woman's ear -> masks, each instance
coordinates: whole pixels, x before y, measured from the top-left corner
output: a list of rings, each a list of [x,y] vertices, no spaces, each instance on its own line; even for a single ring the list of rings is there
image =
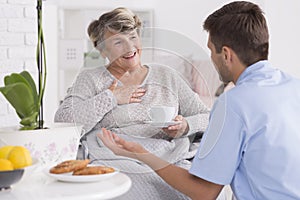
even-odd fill
[[[100,53],[103,58],[106,58],[107,57],[106,53],[104,49],[98,51],[100,52]]]
[[[108,59],[107,52],[103,49],[101,50],[99,50],[102,58],[106,61],[105,62],[106,65],[110,63],[110,60]]]

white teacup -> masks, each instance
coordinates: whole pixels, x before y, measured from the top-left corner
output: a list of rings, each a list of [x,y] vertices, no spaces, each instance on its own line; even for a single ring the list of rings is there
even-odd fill
[[[152,121],[155,122],[168,122],[173,120],[175,113],[175,107],[165,106],[154,106],[150,108],[150,116]]]

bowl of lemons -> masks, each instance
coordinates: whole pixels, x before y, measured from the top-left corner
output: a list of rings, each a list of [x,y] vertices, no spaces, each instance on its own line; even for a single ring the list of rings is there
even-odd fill
[[[18,169],[14,170],[10,170],[0,171],[0,191],[11,189],[11,185],[12,185],[20,181],[24,173],[24,169]]]
[[[10,189],[12,185],[20,181],[22,178],[26,169],[26,168],[31,167],[33,162],[29,150],[22,146],[13,146],[8,145],[0,147],[0,191],[8,189]]]

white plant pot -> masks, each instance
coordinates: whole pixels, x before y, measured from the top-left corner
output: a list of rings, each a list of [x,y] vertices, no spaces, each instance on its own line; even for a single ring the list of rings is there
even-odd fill
[[[50,128],[44,129],[20,131],[19,132],[18,127],[1,128],[0,133],[0,146],[7,145],[15,145],[24,146],[30,150],[31,156],[35,159],[39,160],[41,164],[47,164],[60,162],[66,160],[72,159],[76,159],[82,127],[81,125],[76,125],[72,123],[55,123],[49,126],[45,126]]]

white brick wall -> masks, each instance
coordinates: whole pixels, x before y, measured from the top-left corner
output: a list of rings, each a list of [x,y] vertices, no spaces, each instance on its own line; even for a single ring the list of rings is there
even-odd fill
[[[4,18],[8,19],[15,18],[22,18],[24,17],[24,13],[23,9],[24,10],[23,6],[17,5],[3,4],[5,5],[1,5],[0,10],[0,18]]]
[[[30,6],[23,8],[25,9],[24,12],[24,16],[27,18],[36,18],[36,12],[37,12],[35,7]]]
[[[22,33],[11,33],[4,31],[6,32],[0,32],[0,45],[1,47],[5,46],[9,46],[6,48],[12,47],[16,45],[24,45],[24,34]]]
[[[27,58],[34,59],[36,54],[36,50],[35,46],[23,46],[21,47],[12,47],[8,49],[8,58],[13,59],[17,59],[21,57],[23,58]]]
[[[28,45],[36,45],[37,41],[37,37],[36,33],[29,33],[25,35],[25,44]]]
[[[36,0],[8,0],[6,1],[10,4],[14,4],[29,5],[34,5],[36,2]]]
[[[7,48],[0,47],[0,60],[8,59],[7,58]]]
[[[1,59],[0,62],[0,68],[1,74],[6,75],[15,72],[21,72],[23,70],[24,62],[23,60],[19,59]],[[3,86],[3,79],[0,80],[1,84],[0,85]]]
[[[20,72],[25,69],[35,73],[31,75],[35,78],[36,74],[35,54],[35,48],[37,40],[36,4],[36,0],[0,0],[0,87],[4,85],[3,80],[4,76],[14,72]],[[13,126],[18,125],[20,121],[14,110],[9,104],[2,94],[0,94],[0,127]]]
[[[36,20],[34,19],[9,19],[8,22],[8,31],[11,32],[16,32],[29,33],[33,33],[38,31],[36,31],[37,27],[36,24]]]
[[[7,20],[5,19],[0,19],[0,31],[6,31],[7,29]]]

